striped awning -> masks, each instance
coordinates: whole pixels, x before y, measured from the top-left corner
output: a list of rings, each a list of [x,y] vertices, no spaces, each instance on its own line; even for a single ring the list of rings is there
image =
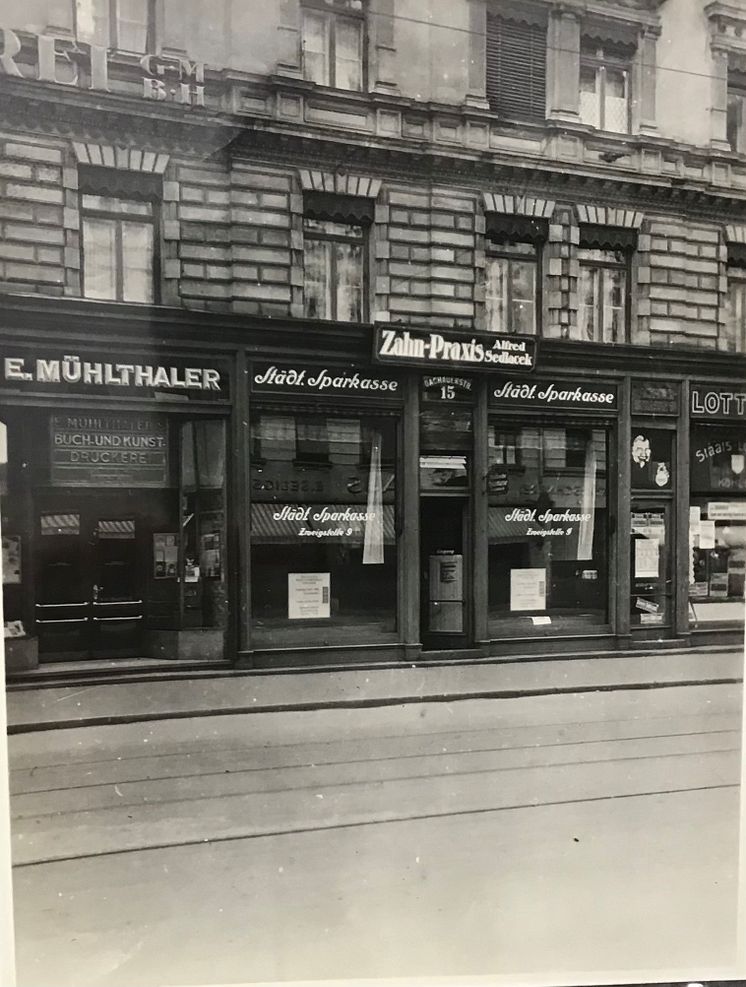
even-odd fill
[[[76,536],[80,534],[80,515],[71,513],[69,514],[42,514],[40,517],[40,528],[42,536],[63,535],[74,535]]]
[[[283,504],[263,504],[252,504],[251,513],[251,536],[253,544],[297,544],[303,542],[331,542],[335,544],[362,545],[365,537],[365,521],[310,520],[306,521],[283,519],[277,520],[274,515],[281,512]],[[394,544],[396,540],[395,521],[395,505],[386,503],[383,507],[383,524],[384,544]],[[348,510],[365,513],[366,505],[326,504],[328,505],[313,505],[311,513],[319,511],[324,507],[332,514],[344,512]],[[342,529],[344,534],[314,536],[300,533],[301,529],[333,532]]]
[[[135,523],[134,519],[117,519],[111,520],[105,519],[101,519],[97,522],[96,533],[100,539],[112,539],[133,540],[135,537]]]

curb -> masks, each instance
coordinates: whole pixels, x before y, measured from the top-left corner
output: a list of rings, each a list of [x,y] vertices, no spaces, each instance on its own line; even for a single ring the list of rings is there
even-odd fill
[[[482,699],[512,699],[555,695],[623,691],[639,691],[652,689],[714,685],[739,684],[743,682],[743,678],[718,678],[636,683],[616,683],[582,686],[551,687],[532,689],[480,690],[469,692],[405,695],[364,699],[337,699],[290,703],[258,703],[247,706],[137,713],[127,713],[98,716],[85,716],[61,720],[43,720],[32,723],[8,723],[7,734],[12,735],[95,726],[107,726],[131,723],[250,714],[317,711],[315,710],[369,708],[428,703],[441,703]]]

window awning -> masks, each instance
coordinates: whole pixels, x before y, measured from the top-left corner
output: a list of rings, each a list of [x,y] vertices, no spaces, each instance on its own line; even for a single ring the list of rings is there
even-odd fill
[[[352,195],[342,195],[329,192],[315,191],[304,192],[304,213],[306,217],[321,220],[344,223],[367,225],[373,222],[375,201],[371,198]]]
[[[594,224],[580,224],[580,246],[586,248],[593,248],[618,251],[635,250],[637,245],[637,229],[607,226]]]

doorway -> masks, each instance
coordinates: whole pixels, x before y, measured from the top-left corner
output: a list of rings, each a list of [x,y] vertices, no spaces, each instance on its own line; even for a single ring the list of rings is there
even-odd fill
[[[142,522],[116,498],[104,496],[95,500],[87,498],[56,498],[39,502],[35,514],[35,618],[40,654],[45,661],[93,658],[135,657],[142,654],[145,576],[141,563],[145,534]]]
[[[468,500],[464,497],[427,496],[420,499],[420,528],[421,532],[420,563],[421,639],[424,650],[450,650],[468,647],[471,639],[470,616],[470,589],[468,555]]]

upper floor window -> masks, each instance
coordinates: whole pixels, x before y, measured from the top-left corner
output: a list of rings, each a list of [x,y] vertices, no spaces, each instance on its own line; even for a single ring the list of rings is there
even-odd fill
[[[156,274],[157,268],[156,235],[157,208],[153,196],[148,194],[148,176],[126,174],[122,182],[117,181],[116,174],[99,181],[96,168],[81,178],[81,223],[83,290],[84,297],[129,302],[152,303],[156,301]],[[142,189],[135,188],[138,179],[145,179]]]
[[[76,33],[77,39],[108,48],[126,52],[143,53],[154,50],[154,0],[76,0],[75,8],[76,16]]]
[[[744,107],[746,103],[746,76],[738,73],[729,72],[728,78],[727,101],[727,129],[726,134],[728,143],[733,151],[742,153],[746,152],[746,139],[744,131]]]
[[[746,250],[739,245],[735,252],[729,249],[729,259],[727,269],[727,284],[725,333],[720,342],[720,348],[733,352],[746,353]]]
[[[362,0],[307,0],[303,6],[302,37],[302,51],[303,78],[318,84],[353,91],[362,91],[364,84],[364,24]]]
[[[582,38],[581,45],[579,87],[579,114],[582,122],[601,130],[620,133],[629,133],[631,128],[631,105],[630,90],[631,64],[635,49],[633,44],[602,42],[595,38]]]
[[[523,334],[538,334],[540,321],[541,275],[541,245],[546,236],[546,222],[517,216],[502,216],[492,215],[487,217],[487,247],[485,281],[485,323],[488,331]]]
[[[518,7],[502,6],[498,11],[488,10],[486,45],[486,94],[492,110],[507,119],[544,121],[546,114],[546,68],[547,26],[545,13],[525,3]]]

